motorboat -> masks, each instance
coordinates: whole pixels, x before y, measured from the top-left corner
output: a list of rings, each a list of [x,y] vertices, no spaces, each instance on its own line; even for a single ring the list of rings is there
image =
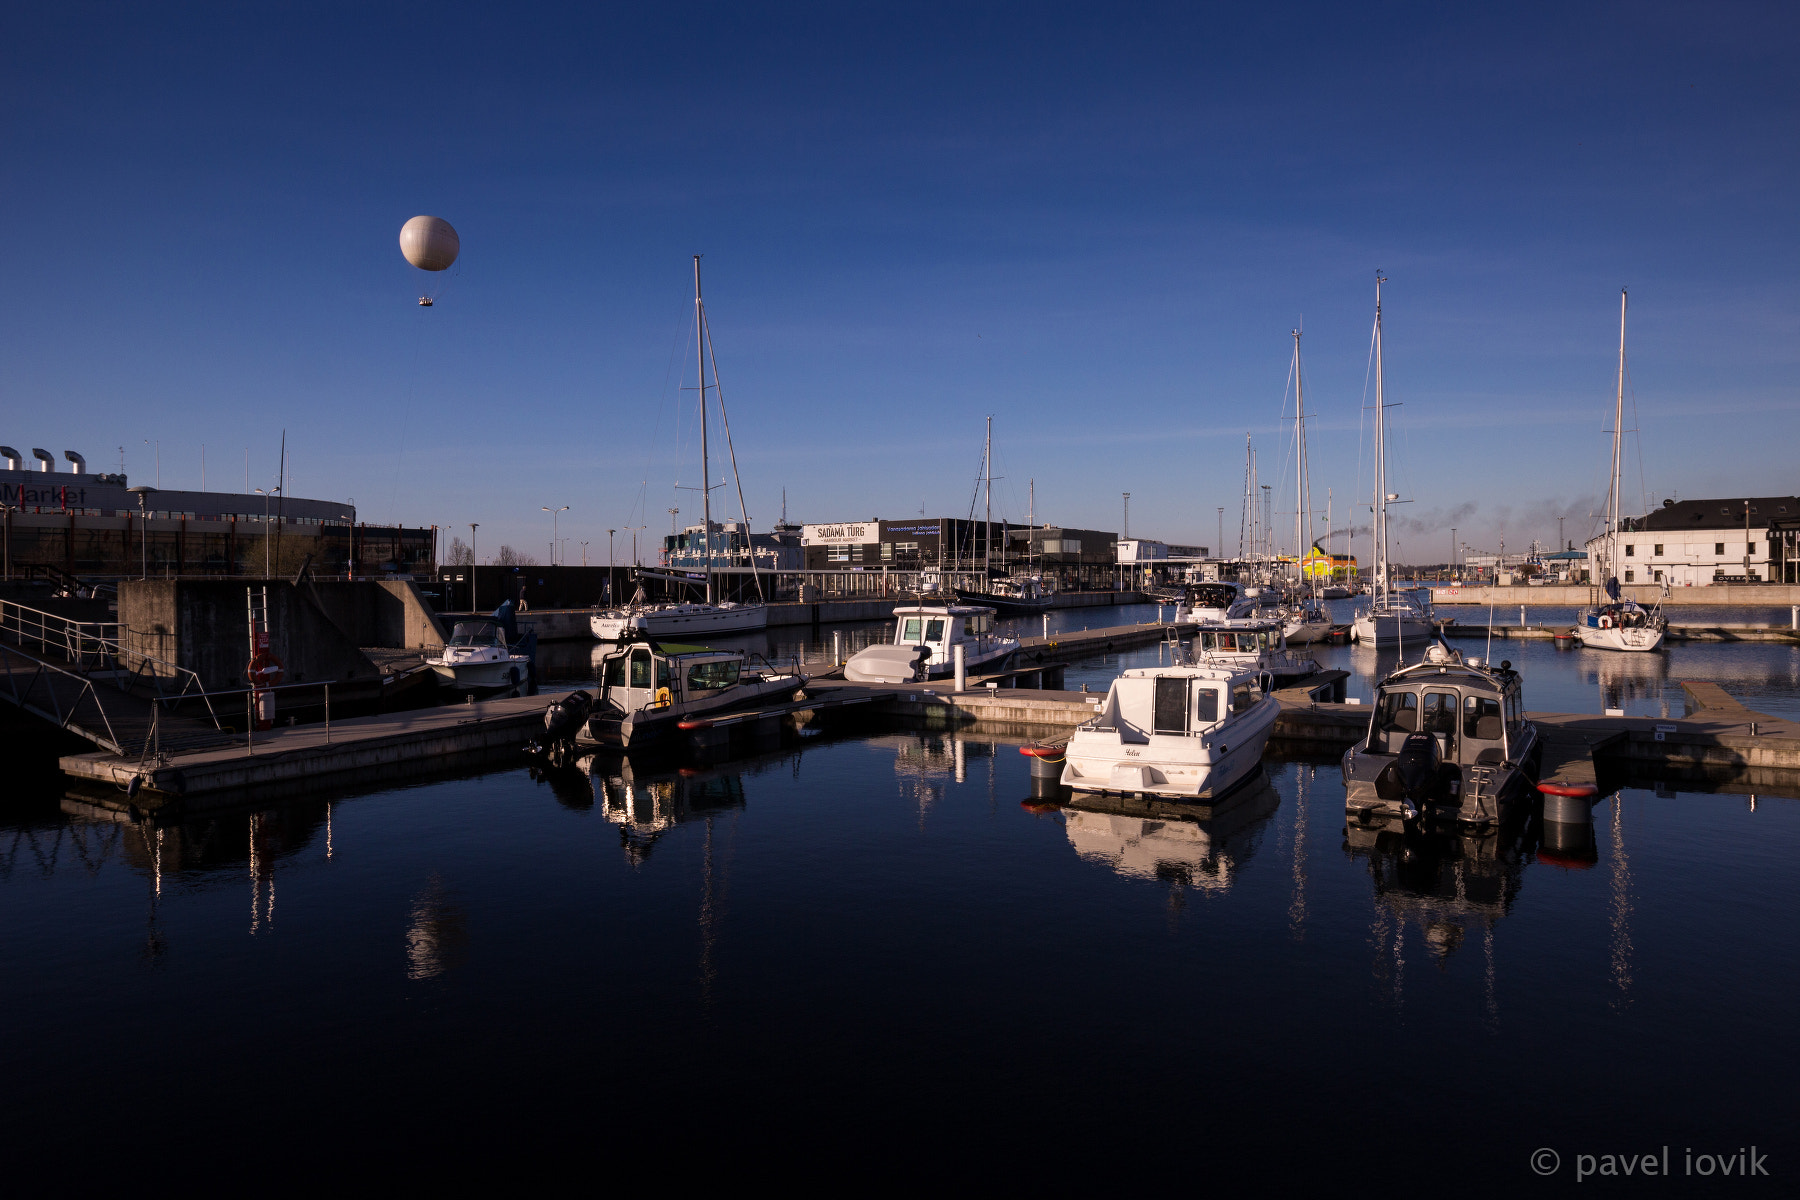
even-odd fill
[[[1541,734],[1524,715],[1521,677],[1506,660],[1497,667],[1464,656],[1438,639],[1414,664],[1402,665],[1379,682],[1367,736],[1352,746],[1341,759],[1348,816],[1357,823],[1398,822],[1402,827],[1437,817],[1473,827],[1500,824],[1521,800],[1532,798],[1542,752]]]
[[[1047,587],[1041,575],[994,580],[986,592],[957,588],[954,595],[963,603],[990,607],[1001,613],[1012,615],[1029,615],[1049,611],[1055,604],[1052,590]]]
[[[509,646],[506,631],[500,621],[488,619],[461,620],[454,624],[451,637],[439,655],[424,660],[443,684],[458,691],[473,692],[493,691],[527,685],[533,676],[532,659],[528,654],[517,653]]]
[[[1226,620],[1231,609],[1240,600],[1241,590],[1237,584],[1226,581],[1189,584],[1176,605],[1175,623],[1213,622]]]
[[[584,726],[575,739],[578,745],[638,747],[664,739],[678,729],[678,722],[780,699],[792,699],[807,680],[798,670],[779,668],[757,654],[650,640],[626,644],[603,658],[599,692]]]
[[[1280,711],[1267,672],[1220,663],[1129,669],[1113,681],[1102,706],[1091,720],[1077,727],[1067,743],[1061,784],[1079,792],[1110,792],[1193,800],[1217,800],[1254,776]]]
[[[1292,653],[1287,647],[1284,621],[1279,617],[1260,618],[1203,623],[1198,627],[1192,640],[1186,644],[1185,651],[1191,660],[1265,672],[1271,676],[1278,689],[1320,672],[1316,660]]]
[[[636,602],[621,608],[594,611],[590,618],[590,628],[595,638],[601,641],[615,642],[631,638],[706,638],[722,634],[761,630],[767,627],[767,608],[761,604],[724,601],[716,604],[689,602],[653,604]]]
[[[1019,639],[998,635],[993,630],[994,611],[992,607],[964,605],[915,605],[895,608],[894,640],[870,646],[853,655],[844,667],[844,679],[857,682],[900,683],[947,677],[954,672],[955,646],[963,646],[966,671],[1004,662],[1019,650]]]
[[[1632,600],[1622,598],[1618,576],[1620,559],[1619,533],[1623,523],[1621,492],[1623,457],[1622,427],[1627,293],[1621,290],[1618,386],[1616,397],[1605,535],[1595,556],[1596,578],[1605,578],[1605,601],[1593,600],[1577,613],[1573,631],[1585,648],[1646,652],[1659,648],[1665,636],[1667,621],[1661,610],[1660,596],[1653,610],[1646,610]]]

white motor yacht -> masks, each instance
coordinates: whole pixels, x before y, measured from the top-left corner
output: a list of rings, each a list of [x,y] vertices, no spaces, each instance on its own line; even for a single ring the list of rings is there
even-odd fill
[[[1075,730],[1067,744],[1061,784],[1077,791],[1126,793],[1192,799],[1217,799],[1255,774],[1281,706],[1270,693],[1268,674],[1221,664],[1131,669],[1114,680],[1098,714]]]
[[[966,670],[973,673],[978,667],[1002,663],[1019,649],[1019,640],[993,632],[994,609],[983,606],[947,605],[921,605],[895,608],[896,623],[893,641],[870,646],[852,656],[843,670],[846,681],[897,683],[950,676],[954,670],[954,646],[963,645]]]
[[[1175,623],[1213,622],[1226,620],[1231,609],[1239,601],[1241,593],[1237,584],[1227,581],[1214,581],[1188,585],[1184,590],[1184,596],[1176,603]]]
[[[451,637],[439,656],[424,660],[445,685],[464,691],[487,691],[519,686],[527,682],[531,674],[531,659],[527,655],[511,653],[504,632],[496,621],[471,620],[456,622]]]
[[[1316,660],[1293,653],[1287,649],[1283,619],[1265,618],[1205,623],[1200,625],[1186,649],[1191,661],[1269,673],[1278,688],[1316,673],[1321,669]]]

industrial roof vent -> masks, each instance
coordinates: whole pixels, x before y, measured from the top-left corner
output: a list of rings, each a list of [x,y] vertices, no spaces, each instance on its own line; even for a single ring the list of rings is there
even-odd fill
[[[41,470],[46,473],[53,473],[55,469],[55,459],[53,455],[40,448],[34,448],[31,453],[41,464]]]
[[[16,471],[21,469],[22,457],[19,451],[9,446],[0,446],[0,458],[6,461],[8,470]]]
[[[67,461],[71,462],[74,475],[80,475],[85,473],[86,465],[85,458],[80,454],[71,450],[65,450],[64,454]]]

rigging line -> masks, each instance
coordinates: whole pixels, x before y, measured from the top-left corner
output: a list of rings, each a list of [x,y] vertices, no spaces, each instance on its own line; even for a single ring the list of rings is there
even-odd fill
[[[726,409],[710,332],[710,321],[702,303],[701,308],[701,333],[704,338],[707,354],[712,363],[715,396],[718,402],[722,421],[727,438],[728,454],[731,463],[744,529],[745,542],[755,585],[759,598],[766,599],[763,592],[751,531],[751,524],[745,503]],[[706,542],[710,547],[710,531],[704,531]]]
[[[1626,388],[1632,402],[1634,427],[1632,431],[1637,445],[1640,471],[1640,499],[1642,510],[1647,514],[1650,510],[1650,501],[1648,493],[1641,433],[1641,420],[1639,416],[1628,356],[1625,361]]]

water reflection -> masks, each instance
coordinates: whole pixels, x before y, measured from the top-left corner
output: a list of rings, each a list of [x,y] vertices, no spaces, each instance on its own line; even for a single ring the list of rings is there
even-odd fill
[[[407,976],[415,981],[436,978],[461,965],[465,958],[468,940],[467,917],[453,895],[435,872],[411,906],[411,920],[406,932]]]
[[[1279,794],[1263,774],[1217,815],[1204,819],[1181,816],[1175,804],[1157,804],[1155,815],[1145,816],[1128,810],[1144,808],[1141,801],[1077,793],[1064,806],[1065,832],[1076,854],[1084,860],[1101,864],[1128,878],[1165,882],[1177,890],[1188,889],[1217,894],[1226,893],[1258,847],[1266,825],[1281,803]]]
[[[1406,833],[1347,825],[1342,846],[1348,858],[1365,863],[1374,888],[1376,908],[1369,935],[1376,979],[1397,1005],[1404,995],[1407,929],[1414,928],[1441,969],[1471,935],[1483,945],[1487,1007],[1490,1017],[1497,1015],[1492,976],[1492,939],[1496,923],[1510,911],[1523,883],[1523,866],[1532,845],[1524,823],[1495,832],[1468,834],[1452,832]]]
[[[951,785],[967,783],[972,763],[979,765],[985,762],[989,797],[992,802],[996,760],[1003,746],[991,739],[946,732],[914,732],[867,739],[868,745],[892,750],[894,754],[894,772],[901,798],[916,809],[919,829],[923,829],[926,817],[935,804],[943,799]]]
[[[642,865],[663,835],[679,824],[745,807],[745,793],[741,768],[737,770],[646,769],[627,757],[593,755],[581,759],[589,795],[598,801],[600,815],[619,828],[622,849],[631,865]],[[578,787],[582,776],[559,771],[569,789]]]
[[[1578,654],[1579,667],[1587,683],[1598,690],[1600,712],[1614,709],[1625,711],[1634,700],[1657,706],[1657,716],[1670,717],[1670,697],[1668,687],[1668,656],[1665,652],[1625,653],[1583,648]]]

